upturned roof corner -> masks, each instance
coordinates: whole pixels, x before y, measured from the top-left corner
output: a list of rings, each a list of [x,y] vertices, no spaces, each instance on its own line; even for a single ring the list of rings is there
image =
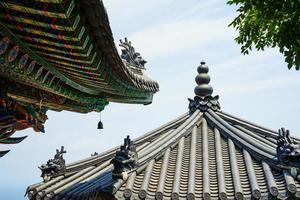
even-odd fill
[[[47,110],[60,111],[70,111],[79,113],[100,112],[111,102],[148,105],[152,103],[154,94],[159,91],[159,83],[147,76],[145,70],[145,61],[127,39],[120,42],[123,49],[120,56],[115,46],[113,35],[107,13],[102,1],[94,0],[63,1],[59,0],[42,0],[33,2],[21,1],[0,1],[0,89],[1,93],[0,100],[0,143],[11,144],[21,142],[25,137],[14,138],[10,137],[14,132],[32,127],[37,132],[44,132],[44,124]],[[9,102],[16,102],[13,108],[5,105]],[[0,158],[10,151],[0,151]]]

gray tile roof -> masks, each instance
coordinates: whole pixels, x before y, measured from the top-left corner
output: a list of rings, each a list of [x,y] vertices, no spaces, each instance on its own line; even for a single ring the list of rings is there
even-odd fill
[[[223,112],[209,110],[203,113],[198,110],[191,114],[185,114],[171,122],[133,141],[137,148],[139,164],[137,169],[124,180],[120,179],[114,180],[112,176],[113,165],[109,162],[114,156],[117,148],[68,165],[65,175],[56,177],[48,182],[44,182],[28,187],[28,198],[33,199],[87,199],[99,196],[114,197],[118,199],[220,199],[240,199],[261,198],[266,199],[272,197],[280,199],[293,198],[300,198],[300,182],[291,176],[290,172],[278,169],[276,153],[277,132],[265,128],[238,118]]]
[[[196,79],[198,85],[195,89],[195,99],[189,99],[189,112],[166,124],[132,141],[127,137],[122,146],[103,153],[68,165],[64,169],[64,174],[58,173],[49,181],[30,186],[27,190],[29,199],[144,199],[155,200],[168,199],[177,200],[186,199],[190,200],[197,199],[223,199],[300,199],[300,140],[291,138],[288,131],[281,129],[280,134],[274,131],[220,111],[218,96],[212,97],[213,88],[209,85],[210,78],[207,73],[209,68],[201,61]]]

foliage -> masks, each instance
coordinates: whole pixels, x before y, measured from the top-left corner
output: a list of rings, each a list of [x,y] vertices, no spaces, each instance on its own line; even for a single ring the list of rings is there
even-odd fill
[[[232,5],[234,4],[240,7],[236,10],[239,14],[231,23],[229,26],[231,26],[238,30],[239,34],[235,39],[237,43],[242,45],[240,50],[244,54],[248,54],[254,45],[257,50],[263,50],[267,47],[279,47],[279,50],[284,56],[289,68],[295,67],[296,71],[300,69],[300,0],[228,0],[226,4]]]

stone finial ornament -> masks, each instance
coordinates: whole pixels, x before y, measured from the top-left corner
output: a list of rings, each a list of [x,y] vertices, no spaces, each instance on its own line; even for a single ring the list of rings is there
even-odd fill
[[[198,85],[195,87],[194,91],[196,95],[202,98],[204,98],[208,96],[211,96],[213,92],[213,90],[212,86],[209,85],[210,80],[210,76],[208,74],[209,69],[207,65],[206,66],[204,61],[201,61],[200,65],[197,69],[198,73],[200,73],[196,76],[195,80]]]
[[[214,96],[215,97],[212,96],[213,90],[212,86],[209,85],[210,80],[210,76],[208,74],[209,69],[207,65],[206,65],[204,61],[201,61],[200,66],[197,68],[198,74],[195,79],[196,83],[199,84],[195,87],[194,91],[196,96],[192,99],[188,98],[189,102],[189,109],[191,113],[192,113],[198,109],[202,112],[204,112],[208,110],[206,109],[211,109],[215,111],[216,111],[220,109],[220,105],[218,101],[219,97],[218,95]]]

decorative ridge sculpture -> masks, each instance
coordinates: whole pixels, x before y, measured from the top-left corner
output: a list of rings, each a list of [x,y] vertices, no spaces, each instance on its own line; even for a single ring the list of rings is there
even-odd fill
[[[278,132],[277,147],[276,152],[277,150],[277,155],[280,167],[284,169],[289,169],[291,173],[292,176],[296,179],[300,181],[300,143],[296,142],[297,141],[292,138],[291,138],[289,130],[285,130],[285,128],[281,128]]]
[[[129,40],[125,37],[125,41],[120,40],[120,44],[119,46],[124,48],[122,51],[121,58],[127,62],[128,63],[136,67],[143,69],[145,69],[145,66],[144,66],[147,62],[141,56],[139,52],[136,52],[134,47],[132,46],[131,41],[127,41]]]
[[[195,79],[197,85],[194,90],[196,96],[192,99],[188,98],[189,102],[189,109],[191,113],[192,113],[198,109],[202,112],[204,112],[208,110],[206,109],[211,109],[215,111],[216,111],[220,109],[220,105],[218,101],[219,97],[218,95],[214,96],[215,97],[212,96],[213,90],[212,86],[209,85],[210,80],[210,76],[208,74],[209,69],[207,65],[206,65],[204,61],[201,61],[200,66],[197,68],[198,74]]]
[[[44,182],[46,182],[50,180],[54,177],[61,175],[65,173],[66,167],[65,161],[63,157],[63,153],[64,154],[67,152],[64,150],[64,146],[62,146],[60,150],[60,151],[57,149],[53,159],[49,159],[46,164],[41,165],[39,168],[42,172],[41,177],[43,177]]]
[[[116,152],[116,153],[115,157],[110,162],[114,165],[114,169],[112,173],[114,179],[120,179],[126,180],[128,176],[128,174],[135,170],[137,168],[138,164],[138,157],[136,149],[134,144],[131,140],[129,136],[127,136],[124,140],[124,145],[121,145],[120,150]]]

